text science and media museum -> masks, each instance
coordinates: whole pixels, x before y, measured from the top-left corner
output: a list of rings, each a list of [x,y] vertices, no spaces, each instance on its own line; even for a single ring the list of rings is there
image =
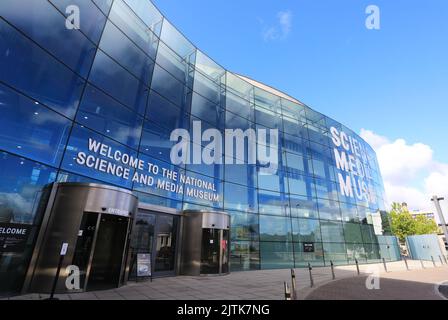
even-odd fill
[[[275,89],[225,69],[197,48],[163,16],[149,0],[1,0],[0,8],[0,296],[33,292],[50,293],[59,262],[61,269],[56,292],[96,290],[121,286],[128,282],[163,276],[226,274],[237,271],[336,265],[398,260],[399,254],[395,237],[388,235],[390,229],[384,203],[383,185],[374,150],[349,128]],[[67,276],[74,276],[75,281],[67,282]]]

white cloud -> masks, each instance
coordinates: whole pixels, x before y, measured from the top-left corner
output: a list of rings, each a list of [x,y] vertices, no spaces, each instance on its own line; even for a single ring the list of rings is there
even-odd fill
[[[448,212],[448,163],[441,163],[434,160],[432,147],[423,143],[416,143],[410,144],[403,139],[399,139],[392,141],[385,137],[377,134],[369,130],[361,129],[361,137],[375,149],[383,179],[388,205],[392,202],[406,202],[411,210],[435,211],[434,204],[429,200],[435,193],[439,196],[444,196],[446,200],[441,202],[446,217]]]
[[[282,33],[283,36],[285,36],[289,35],[290,32],[292,27],[292,13],[289,11],[284,11],[286,12],[280,11],[282,12],[278,12],[277,17],[279,21],[280,26]]]
[[[263,26],[262,36],[265,41],[270,41],[279,40],[287,38],[290,33],[292,29],[292,18],[293,20],[292,12],[288,10],[289,11],[281,11],[277,13],[276,18],[277,20],[275,25],[267,26]],[[261,24],[264,25],[264,21],[262,19],[258,19]]]

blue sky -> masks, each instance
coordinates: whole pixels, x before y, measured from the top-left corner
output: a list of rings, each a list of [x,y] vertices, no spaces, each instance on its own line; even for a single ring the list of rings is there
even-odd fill
[[[188,0],[153,0],[159,9],[175,25],[200,49],[226,68],[268,84],[295,97],[315,109],[341,122],[359,133],[362,129],[369,130],[366,139],[377,148],[379,155],[384,147],[388,150],[393,147],[399,156],[407,152],[407,156],[415,159],[400,158],[401,166],[387,156],[379,157],[386,171],[408,169],[409,162],[418,162],[410,179],[399,179],[402,187],[414,188],[427,197],[426,192],[448,192],[440,186],[432,190],[430,176],[437,172],[443,179],[436,184],[446,184],[448,190],[448,150],[446,146],[448,113],[448,0],[413,1],[409,0],[284,0],[280,1],[268,0]],[[369,30],[365,27],[366,7],[371,4],[379,6],[381,30]],[[394,197],[404,192],[398,191],[390,196]],[[399,183],[391,178],[392,185]],[[424,160],[419,161],[422,152]]]

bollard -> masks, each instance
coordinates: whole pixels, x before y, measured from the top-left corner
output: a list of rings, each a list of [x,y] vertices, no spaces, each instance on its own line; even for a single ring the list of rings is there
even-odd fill
[[[291,291],[291,297],[294,301],[295,300],[297,299],[296,286],[296,280],[295,273],[294,269],[291,269],[291,284],[292,282]]]
[[[288,285],[287,282],[284,282],[284,288],[285,296],[285,300],[291,300],[291,293]]]
[[[386,263],[385,258],[382,258],[385,271],[386,272],[388,272]]]
[[[443,265],[443,261],[440,255],[439,254],[439,259],[441,263],[441,265]]]
[[[359,266],[357,258],[356,260],[355,258],[355,262],[357,270],[357,274],[359,277],[360,273]]]
[[[409,271],[409,266],[408,265],[407,258],[405,257],[403,257],[403,261],[404,260],[407,271]]]
[[[312,268],[309,262],[308,265],[310,280],[310,287],[313,287],[314,285],[314,283],[312,273]]]
[[[423,269],[425,269],[425,267],[423,262],[424,261],[420,259],[421,264]]]
[[[336,279],[334,269],[334,265],[332,261],[330,261],[331,266],[332,278],[334,281]]]
[[[436,267],[436,264],[434,259],[432,255],[431,258],[431,259],[433,263],[434,267]]]

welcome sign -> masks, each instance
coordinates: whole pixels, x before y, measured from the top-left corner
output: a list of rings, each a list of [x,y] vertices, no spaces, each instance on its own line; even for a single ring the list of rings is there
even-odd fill
[[[88,138],[87,143],[88,147],[87,151],[79,151],[76,156],[75,161],[76,164],[105,174],[114,176],[141,185],[174,193],[180,195],[184,194],[189,197],[214,202],[220,202],[220,197],[214,183],[203,179],[199,179],[191,176],[136,157],[111,146],[98,141],[93,138]]]

